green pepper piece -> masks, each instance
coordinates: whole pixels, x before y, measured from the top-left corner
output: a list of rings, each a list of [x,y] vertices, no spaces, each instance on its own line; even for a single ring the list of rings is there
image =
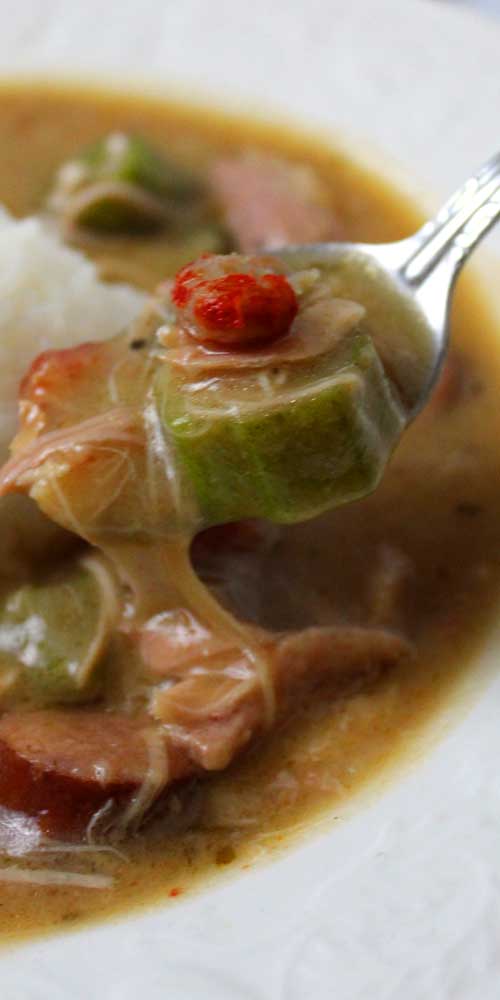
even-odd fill
[[[141,234],[160,229],[167,221],[167,214],[161,201],[133,185],[117,181],[96,181],[75,194],[67,214],[67,221],[76,228],[90,230],[106,235],[116,235]]]
[[[117,133],[103,137],[82,152],[80,162],[90,168],[91,179],[104,179],[117,181],[137,186],[149,193],[164,198],[178,200],[188,200],[200,194],[200,182],[191,172],[173,163],[145,139],[138,135]]]
[[[7,691],[39,705],[76,703],[88,701],[99,693],[103,677],[97,670],[106,651],[116,614],[116,600],[113,581],[102,559],[92,556],[60,569],[48,578],[22,586],[4,597],[0,604],[0,674],[11,677],[13,682]]]
[[[203,523],[207,525],[260,516],[282,524],[306,520],[332,507],[358,498],[375,489],[391,451],[405,425],[404,413],[383,368],[370,336],[356,332],[344,340],[343,345],[313,362],[267,371],[263,387],[262,376],[245,370],[194,384],[166,362],[158,372],[155,385],[156,404],[166,434],[173,444],[179,467],[194,491]]]

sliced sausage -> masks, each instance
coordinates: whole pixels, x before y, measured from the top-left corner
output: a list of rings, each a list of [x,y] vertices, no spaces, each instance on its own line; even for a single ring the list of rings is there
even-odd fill
[[[211,176],[214,193],[224,213],[227,226],[232,232],[241,250],[246,253],[264,248],[272,249],[289,244],[311,243],[340,238],[340,226],[329,204],[328,195],[321,181],[310,167],[289,163],[270,156],[248,153],[240,157],[219,159],[213,166]]]
[[[0,804],[5,807],[37,817],[44,833],[59,837],[82,836],[95,813],[111,798],[117,807],[127,805],[143,783],[150,767],[148,735],[151,731],[162,732],[148,717],[136,718],[96,711],[46,710],[6,713],[0,721]],[[178,754],[170,762],[170,778],[181,776],[183,767]]]

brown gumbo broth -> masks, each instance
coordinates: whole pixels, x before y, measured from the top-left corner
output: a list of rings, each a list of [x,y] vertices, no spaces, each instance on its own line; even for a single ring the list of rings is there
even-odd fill
[[[249,748],[225,770],[175,788],[165,813],[122,846],[128,861],[112,853],[53,854],[56,869],[113,876],[114,886],[100,890],[0,883],[0,927],[5,938],[46,930],[186,893],[223,867],[240,871],[262,855],[280,848],[288,836],[326,811],[331,815],[350,795],[406,747],[456,684],[478,649],[496,610],[500,577],[500,486],[498,392],[500,373],[491,320],[472,281],[461,281],[454,308],[452,354],[448,370],[430,405],[404,436],[379,487],[371,496],[307,522],[279,529],[277,540],[264,553],[257,568],[248,560],[245,579],[231,563],[239,554],[222,557],[229,604],[242,616],[270,630],[289,630],[318,625],[386,626],[400,631],[415,646],[415,655],[363,684],[358,679],[335,692],[304,697],[277,726]],[[38,212],[57,168],[87,144],[110,132],[140,133],[193,170],[203,172],[218,156],[253,149],[312,166],[326,187],[340,238],[371,241],[394,240],[411,232],[420,220],[418,211],[380,177],[349,162],[341,153],[294,133],[143,99],[43,88],[6,88],[0,92],[0,201],[19,217]],[[129,281],[148,290],[205,250],[213,249],[203,227],[185,237],[171,232],[86,240],[83,249],[98,263],[104,278]],[[195,544],[194,563],[204,564]]]

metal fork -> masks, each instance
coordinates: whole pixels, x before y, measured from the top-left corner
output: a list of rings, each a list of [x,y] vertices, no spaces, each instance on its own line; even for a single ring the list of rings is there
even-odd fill
[[[433,220],[426,222],[413,236],[394,243],[380,244],[330,243],[288,247],[275,251],[279,258],[294,268],[305,265],[338,268],[343,258],[348,256],[350,261],[358,260],[360,268],[366,269],[367,262],[379,270],[386,281],[392,282],[396,293],[412,303],[429,333],[428,367],[410,416],[415,416],[424,405],[441,371],[449,340],[449,315],[451,298],[457,277],[468,257],[500,217],[500,152],[485,163],[477,173],[467,180],[443,206]]]

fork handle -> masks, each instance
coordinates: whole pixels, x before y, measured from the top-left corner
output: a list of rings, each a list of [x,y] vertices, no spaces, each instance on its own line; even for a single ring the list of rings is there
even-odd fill
[[[426,223],[408,242],[413,248],[400,272],[403,279],[415,288],[421,285],[445,256],[450,280],[454,279],[474,248],[500,218],[500,152],[482,166],[477,173],[466,181],[444,205],[433,220]]]

